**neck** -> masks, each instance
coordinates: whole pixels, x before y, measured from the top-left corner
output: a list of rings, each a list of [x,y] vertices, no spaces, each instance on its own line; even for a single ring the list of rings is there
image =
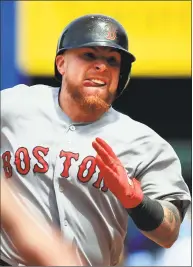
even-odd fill
[[[78,100],[73,99],[71,95],[65,90],[61,89],[59,96],[59,103],[60,107],[69,118],[74,122],[93,122],[98,120],[106,111],[99,109],[94,109],[91,107],[89,108],[88,106],[87,108],[83,107]]]

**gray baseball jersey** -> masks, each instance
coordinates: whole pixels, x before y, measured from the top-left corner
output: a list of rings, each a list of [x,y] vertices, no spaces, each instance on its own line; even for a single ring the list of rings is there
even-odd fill
[[[60,228],[64,238],[78,246],[78,251],[88,265],[116,265],[122,252],[128,223],[128,214],[121,204],[106,186],[95,161],[96,152],[92,147],[92,141],[97,137],[104,139],[112,148],[128,172],[128,176],[139,178],[144,193],[153,199],[181,200],[183,204],[190,202],[190,193],[181,175],[181,168],[179,160],[171,146],[150,128],[111,108],[98,121],[90,123],[74,123],[64,114],[58,103],[59,88],[54,88],[44,85],[28,86],[21,84],[12,88],[6,89],[1,92],[1,147],[2,167],[7,179],[13,179],[20,190],[17,193],[29,210],[38,212],[45,221]],[[3,229],[1,239],[1,252],[3,256],[22,262],[11,242]]]

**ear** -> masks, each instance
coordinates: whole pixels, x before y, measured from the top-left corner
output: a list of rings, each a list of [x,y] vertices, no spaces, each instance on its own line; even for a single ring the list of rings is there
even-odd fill
[[[55,60],[57,68],[59,73],[62,75],[65,73],[65,64],[64,55],[62,54],[63,55],[58,55],[56,58],[56,62]]]

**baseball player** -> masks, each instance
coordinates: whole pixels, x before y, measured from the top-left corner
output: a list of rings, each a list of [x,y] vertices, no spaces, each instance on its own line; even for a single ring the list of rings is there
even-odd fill
[[[181,166],[178,158],[172,147],[154,131],[147,126],[113,109],[111,104],[127,87],[130,76],[132,64],[136,58],[129,52],[127,35],[122,25],[111,17],[96,14],[83,16],[71,22],[63,31],[58,42],[55,61],[55,77],[62,83],[59,88],[42,85],[29,86],[22,84],[2,91],[1,95],[2,121],[1,138],[2,166],[7,179],[13,179],[20,191],[15,193],[25,204],[31,212],[38,212],[42,219],[51,225],[58,227],[65,240],[78,247],[76,253],[82,259],[82,264],[89,265],[118,265],[127,230],[128,220],[132,219],[140,231],[147,237],[163,247],[168,248],[177,240],[181,222],[190,202],[190,193],[181,173]],[[4,229],[2,229],[1,244],[1,255],[6,263],[6,259],[25,264],[24,260],[13,246]]]

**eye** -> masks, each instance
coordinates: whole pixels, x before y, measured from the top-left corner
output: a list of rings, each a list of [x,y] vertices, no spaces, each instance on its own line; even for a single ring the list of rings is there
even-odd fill
[[[115,58],[117,57],[111,56],[113,57],[109,57],[107,60],[108,64],[112,66],[118,66],[116,67],[120,66],[120,63],[118,59]]]
[[[91,52],[86,52],[88,53],[84,53],[83,57],[89,60],[93,60],[97,58],[96,57],[95,54]]]

